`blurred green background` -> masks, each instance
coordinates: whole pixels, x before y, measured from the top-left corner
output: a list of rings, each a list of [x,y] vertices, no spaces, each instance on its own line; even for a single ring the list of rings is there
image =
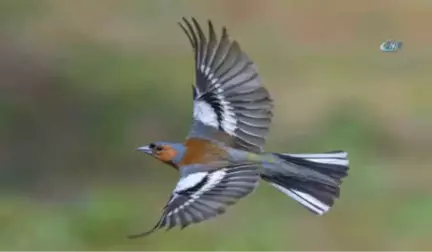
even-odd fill
[[[432,156],[432,31],[432,2],[427,0],[352,1],[338,0],[257,1],[91,0],[1,0],[0,8],[0,250],[432,250]],[[263,81],[275,100],[275,116],[266,147],[267,151],[316,152],[343,149],[350,153],[351,170],[342,187],[341,197],[332,211],[322,217],[315,216],[281,193],[264,184],[256,192],[216,219],[180,231],[160,232],[143,239],[129,240],[125,237],[154,226],[178,176],[176,171],[134,150],[138,146],[156,140],[183,141],[192,117],[191,87],[194,76],[192,52],[187,39],[176,23],[183,16],[193,16],[202,22],[212,19],[219,33],[223,25],[257,64]],[[378,46],[387,39],[401,40],[405,45],[399,53],[381,53]]]

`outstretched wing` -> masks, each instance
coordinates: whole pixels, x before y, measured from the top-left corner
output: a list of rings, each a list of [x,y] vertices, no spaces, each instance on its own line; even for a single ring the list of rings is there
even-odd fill
[[[230,40],[225,27],[223,28],[221,38],[217,38],[211,21],[208,21],[209,34],[207,38],[197,21],[192,17],[192,24],[184,17],[183,22],[179,24],[189,39],[194,51],[196,74],[196,86],[194,86],[194,110],[193,114],[194,120],[189,137],[215,138],[216,133],[223,133],[228,136],[228,144],[232,147],[252,152],[261,152],[268,132],[272,116],[272,100],[268,92],[261,84],[255,65],[241,49],[238,43]]]
[[[243,164],[229,166],[221,169],[205,172],[192,173],[181,178],[173,192],[168,202],[164,208],[161,218],[151,230],[140,234],[128,236],[131,238],[135,238],[148,235],[159,229],[165,228],[168,230],[179,225],[182,229],[191,224],[201,222],[221,214],[225,212],[226,207],[235,203],[240,199],[251,193],[256,187],[260,179],[257,164]]]

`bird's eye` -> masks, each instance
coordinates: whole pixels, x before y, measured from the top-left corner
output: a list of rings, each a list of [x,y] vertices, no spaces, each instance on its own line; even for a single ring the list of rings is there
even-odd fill
[[[163,149],[163,147],[161,146],[157,146],[156,149],[156,151],[162,151]]]
[[[156,146],[154,143],[150,143],[149,146],[150,149],[154,149]]]

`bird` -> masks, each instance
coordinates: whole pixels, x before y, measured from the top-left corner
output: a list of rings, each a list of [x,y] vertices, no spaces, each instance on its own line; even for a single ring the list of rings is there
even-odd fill
[[[178,23],[192,46],[194,57],[195,84],[192,85],[193,109],[193,116],[191,128],[185,140],[181,142],[155,141],[136,149],[153,157],[178,171],[179,179],[168,201],[163,208],[159,221],[149,231],[127,236],[131,238],[143,237],[161,229],[169,230],[174,227],[185,228],[190,225],[202,222],[225,213],[228,207],[249,195],[264,181],[291,198],[316,215],[321,215],[328,212],[340,195],[340,187],[343,178],[348,175],[349,163],[347,152],[341,150],[319,153],[297,154],[270,152],[265,152],[263,148],[268,134],[273,115],[273,101],[267,89],[263,86],[255,64],[241,48],[238,42],[230,38],[224,25],[221,35],[217,36],[211,19],[207,21],[208,31],[207,36],[198,21],[194,17],[188,18],[183,17]]]

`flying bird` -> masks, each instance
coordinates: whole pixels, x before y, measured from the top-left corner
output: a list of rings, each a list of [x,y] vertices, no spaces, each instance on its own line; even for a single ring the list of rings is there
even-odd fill
[[[133,238],[145,236],[163,228],[168,230],[178,225],[182,229],[191,224],[207,220],[225,212],[228,206],[234,204],[254,191],[262,180],[267,182],[318,216],[327,212],[339,196],[341,180],[346,177],[349,166],[347,153],[343,151],[335,151],[317,154],[297,154],[264,152],[263,147],[271,125],[273,103],[269,93],[262,85],[256,66],[242,50],[237,42],[229,37],[227,29],[223,26],[221,37],[217,36],[212,22],[208,20],[208,32],[207,37],[195,18],[188,19],[183,18],[179,25],[186,35],[193,49],[195,62],[195,85],[193,85],[193,122],[185,142],[169,142],[157,141],[137,149],[178,170],[180,178],[162,212],[160,219],[151,230],[128,237]]]

